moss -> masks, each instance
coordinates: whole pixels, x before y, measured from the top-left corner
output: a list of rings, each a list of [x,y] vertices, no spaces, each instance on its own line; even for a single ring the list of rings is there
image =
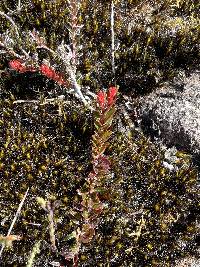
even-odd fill
[[[67,198],[68,205],[72,206],[76,191],[83,182],[83,178],[87,173],[88,166],[90,166],[88,150],[90,149],[90,144],[85,136],[90,136],[91,127],[89,121],[91,120],[90,114],[83,120],[81,113],[70,108],[62,115],[58,115],[57,106],[55,105],[45,106],[41,105],[13,104],[14,99],[3,99],[0,104],[2,127],[1,126],[0,155],[0,160],[1,198],[4,199],[2,205],[1,219],[8,217],[6,224],[2,229],[3,234],[6,234],[12,215],[16,210],[21,198],[28,187],[30,188],[27,205],[22,212],[22,222],[17,230],[21,234],[23,235],[23,239],[20,243],[19,248],[16,248],[16,253],[22,255],[29,252],[28,246],[42,237],[47,238],[48,234],[45,230],[45,213],[39,210],[35,198],[37,196],[46,197],[50,194],[54,194],[65,203]],[[69,218],[64,218],[67,214],[66,206],[61,207],[61,213],[64,221],[69,222]],[[44,223],[43,234],[40,227],[32,227],[30,223],[41,223],[41,219]],[[12,262],[12,251],[10,260],[6,256],[6,261]],[[66,223],[66,228],[70,229]],[[65,116],[70,113],[69,117]]]
[[[172,79],[180,69],[190,70],[197,67],[199,59],[199,18],[198,14],[199,6],[199,1],[185,1],[167,0],[163,1],[157,0],[152,3],[148,3],[141,1],[115,1],[115,35],[116,49],[115,53],[116,61],[116,83],[125,91],[131,92],[135,94],[145,94],[167,79]],[[80,35],[76,41],[82,46],[78,70],[81,74],[81,81],[83,85],[88,85],[95,91],[103,87],[107,88],[107,86],[112,80],[110,53],[111,42],[110,29],[110,1],[93,1],[92,6],[89,0],[81,3],[77,21],[82,26]],[[50,48],[56,49],[58,45],[63,40],[68,44],[70,43],[69,36],[69,9],[66,1],[49,1],[51,2],[33,0],[24,3],[24,7],[20,13],[14,13],[13,18],[21,28],[23,44],[27,51],[35,52],[35,45],[31,43],[27,31],[35,29],[39,31],[41,35],[47,39],[47,43]],[[37,49],[40,60],[45,58],[51,61],[55,67],[63,71],[60,63],[57,59],[53,58],[51,54],[43,49]],[[4,1],[1,5],[1,9],[7,13],[8,9],[14,8],[9,1]],[[0,16],[2,23],[1,31],[5,31],[9,26],[9,22]],[[16,45],[20,44],[18,39]],[[5,64],[1,67],[5,68]]]
[[[56,226],[55,232],[58,250],[64,254],[75,242],[68,237],[77,227],[77,223],[80,219],[79,214],[75,208],[78,204],[78,198],[77,189],[84,188],[85,178],[90,172],[90,138],[93,131],[91,114],[81,109],[77,111],[77,102],[70,106],[64,103],[62,115],[59,115],[57,105],[21,104],[15,102],[13,97],[1,100],[1,133],[0,170],[2,209],[0,216],[5,222],[1,229],[1,234],[6,235],[13,215],[16,211],[25,191],[29,187],[29,192],[20,217],[16,223],[13,232],[23,238],[19,241],[15,241],[13,248],[3,251],[3,262],[7,264],[14,264],[23,266],[27,260],[35,243],[41,240],[40,250],[35,259],[36,266],[41,266],[52,261],[62,262],[64,257],[59,254],[51,252],[50,245],[47,213],[36,203],[36,197],[51,198],[59,200],[60,204],[54,211]],[[107,151],[112,163],[112,172],[107,180],[102,180],[102,187],[106,188],[101,200],[107,204],[103,214],[99,219],[99,223],[95,237],[92,242],[81,249],[79,257],[80,266],[129,266],[171,266],[176,259],[190,254],[194,256],[197,251],[196,245],[197,231],[197,171],[187,157],[179,152],[178,170],[171,171],[163,167],[164,153],[141,134],[133,132],[131,139],[119,132],[116,126],[111,143],[112,145]]]
[[[91,113],[85,110],[74,99],[69,97],[69,102],[56,101],[50,104],[44,104],[44,98],[66,92],[61,88],[35,73],[20,74],[10,73],[5,69],[10,58],[1,54],[2,62],[0,68],[7,74],[1,79],[0,122],[0,194],[2,207],[0,217],[1,224],[0,229],[2,235],[6,235],[12,219],[25,192],[29,186],[29,192],[20,217],[16,223],[13,232],[23,238],[14,242],[13,247],[3,252],[3,262],[8,266],[24,266],[29,257],[34,245],[41,239],[40,250],[35,259],[35,266],[45,266],[47,262],[58,261],[64,265],[64,254],[74,245],[75,240],[69,236],[75,230],[80,219],[77,189],[85,188],[85,179],[91,170],[91,137],[93,133],[93,118]],[[191,255],[197,255],[197,190],[197,171],[189,159],[180,153],[180,159],[177,163],[177,170],[170,171],[163,166],[164,153],[141,134],[134,132],[130,138],[119,132],[116,119],[111,145],[107,152],[112,162],[112,172],[108,179],[102,179],[102,185],[105,189],[100,199],[107,205],[104,213],[99,219],[96,235],[92,242],[81,249],[79,257],[80,266],[172,266],[176,259]],[[180,68],[191,69],[195,67],[199,59],[198,47],[199,25],[198,12],[199,2],[167,0],[150,3],[128,0],[130,1],[115,1],[116,21],[115,29],[116,37],[116,81],[122,92],[130,92],[137,95],[147,93],[164,80],[172,78]],[[92,91],[96,91],[101,87],[107,87],[112,78],[110,59],[110,1],[93,1],[93,5],[88,1],[82,1],[78,20],[83,26],[79,40],[83,47],[78,69],[81,74],[81,85],[89,85]],[[25,48],[33,54],[36,48],[29,40],[27,31],[36,28],[47,38],[48,45],[54,50],[63,39],[69,44],[69,32],[67,27],[69,20],[69,12],[66,1],[25,1],[21,14],[15,13],[12,18],[20,25]],[[60,205],[54,211],[56,226],[55,232],[59,253],[51,253],[47,214],[36,202],[37,197],[60,200]],[[38,50],[39,60],[48,59],[62,72],[61,64],[43,49]],[[2,33],[10,27],[9,22],[0,16],[1,25],[0,29]],[[0,8],[7,13],[8,9],[14,9],[9,0],[0,4]],[[16,103],[15,99],[39,100],[38,102]]]

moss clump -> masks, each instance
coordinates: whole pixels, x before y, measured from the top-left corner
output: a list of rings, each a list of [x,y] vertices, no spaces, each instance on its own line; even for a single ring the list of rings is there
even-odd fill
[[[1,81],[0,122],[0,194],[2,207],[0,217],[1,224],[0,229],[2,237],[7,234],[13,216],[25,192],[29,187],[29,194],[23,207],[20,219],[16,222],[13,233],[23,238],[13,243],[13,249],[4,250],[2,262],[9,266],[24,266],[30,256],[34,244],[40,241],[40,251],[35,259],[35,266],[44,266],[52,261],[65,265],[66,261],[64,257],[76,242],[71,234],[80,226],[79,198],[77,191],[86,188],[85,179],[91,170],[91,137],[93,133],[93,116],[71,98],[69,102],[58,99],[50,103],[45,102],[45,97],[55,97],[59,93],[63,93],[62,88],[40,77],[38,73],[10,74],[6,72],[6,76]],[[105,191],[100,195],[101,201],[107,205],[99,221],[95,237],[88,245],[82,246],[79,256],[80,266],[164,266],[171,266],[178,258],[197,255],[197,172],[191,162],[181,157],[172,171],[163,166],[164,153],[141,134],[133,132],[130,139],[118,131],[116,126],[110,148],[107,150],[112,162],[112,174],[101,182]],[[198,46],[199,24],[198,13],[199,1],[182,1],[156,0],[153,4],[140,1],[115,1],[116,20],[115,29],[116,51],[116,81],[121,87],[122,92],[129,91],[139,94],[146,93],[167,78],[171,78],[179,68],[192,69],[199,60]],[[110,53],[110,1],[93,1],[93,5],[88,1],[82,1],[77,22],[83,25],[78,41],[82,46],[82,52],[77,69],[81,85],[89,85],[92,92],[101,87],[106,87],[112,79]],[[33,55],[38,53],[39,64],[46,58],[60,71],[63,71],[59,61],[46,50],[37,48],[30,40],[28,32],[35,28],[46,38],[47,44],[51,49],[55,49],[63,38],[66,44],[70,44],[68,27],[69,19],[69,11],[66,1],[33,1],[25,1],[20,13],[14,12],[12,17],[19,26],[20,36],[16,39],[16,33],[11,30],[10,35],[14,41],[13,47],[19,53],[19,44]],[[41,209],[36,201],[37,196],[49,201],[56,205],[54,212],[56,244],[59,252],[52,252],[49,234],[49,220],[45,210]],[[12,59],[10,55],[1,54],[2,62],[0,68],[6,71],[8,61]],[[11,24],[4,18],[0,17],[2,22],[0,30],[4,34]],[[5,13],[14,8],[9,1],[4,1],[0,6]],[[28,102],[21,103],[14,101],[21,99],[22,95]],[[10,89],[15,96],[7,94]]]
[[[16,260],[20,265],[24,262],[26,254],[29,253],[32,245],[36,240],[43,239],[48,239],[48,232],[44,228],[49,226],[45,220],[46,213],[41,211],[38,206],[35,199],[38,196],[46,198],[51,195],[56,196],[59,200],[63,201],[58,218],[66,222],[59,231],[64,231],[68,232],[72,228],[68,224],[70,221],[67,209],[73,206],[76,190],[83,184],[83,179],[87,174],[90,167],[90,156],[89,152],[90,148],[89,137],[92,133],[91,120],[91,114],[80,110],[76,111],[72,106],[63,105],[63,111],[58,104],[41,105],[43,104],[14,104],[14,97],[10,98],[0,100],[0,121],[1,125],[0,154],[0,172],[2,208],[0,216],[2,220],[7,218],[3,227],[1,227],[1,233],[6,235],[13,215],[16,211],[20,201],[25,191],[29,187],[29,196],[23,210],[21,215],[22,221],[13,231],[17,231],[23,238],[16,248],[15,253],[20,257]],[[13,263],[13,250],[5,254],[4,262]],[[32,226],[32,223],[37,225],[44,221],[44,226]],[[59,107],[61,113],[58,112]]]
[[[58,112],[58,105],[25,104],[16,104],[13,97],[1,100],[1,109],[1,134],[0,167],[1,190],[2,208],[0,218],[4,223],[1,227],[1,234],[6,235],[13,216],[25,191],[29,186],[29,194],[23,207],[21,214],[13,229],[13,233],[22,237],[21,241],[17,241],[13,244],[13,248],[3,251],[3,262],[9,266],[24,266],[32,250],[33,245],[40,240],[40,251],[35,259],[35,266],[43,266],[49,262],[56,261],[65,264],[64,256],[74,244],[74,239],[69,235],[76,229],[80,218],[78,210],[78,196],[77,189],[82,189],[85,182],[84,178],[91,172],[90,159],[91,155],[90,138],[93,131],[91,114],[81,109],[77,113],[77,103],[63,103],[62,113]],[[80,266],[130,266],[171,266],[176,259],[190,254],[196,256],[197,228],[197,171],[188,159],[181,156],[174,166],[179,168],[170,171],[163,166],[164,153],[141,134],[133,131],[131,139],[127,137],[115,128],[111,142],[111,146],[107,151],[112,163],[112,172],[108,179],[101,182],[105,190],[101,200],[107,205],[100,219],[95,237],[89,244],[82,246],[79,256],[79,262]],[[54,210],[56,244],[58,248],[59,253],[51,251],[47,214],[36,202],[37,196],[53,202],[59,199],[59,204]]]
[[[117,265],[124,264],[123,266],[161,266],[163,263],[166,266],[171,266],[176,257],[182,257],[190,253],[195,253],[197,244],[197,226],[195,221],[197,217],[197,172],[187,158],[180,158],[177,162],[178,170],[170,171],[163,166],[164,157],[164,153],[153,145],[153,144],[140,134],[135,133],[132,140],[124,139],[124,136],[117,136],[117,142],[113,141],[113,170],[116,175],[115,180],[118,188],[116,191],[119,195],[115,197],[115,204],[118,208],[116,213],[121,215],[116,220],[114,226],[110,225],[110,232],[114,231],[111,240],[115,236],[116,242],[114,242],[116,249],[119,245],[118,257],[114,257]],[[121,234],[117,235],[118,231]]]
[[[191,2],[190,0],[185,1],[167,0],[163,1],[157,0],[152,3],[143,1],[114,1],[115,7],[115,50],[116,68],[116,83],[119,84],[123,91],[130,91],[136,94],[144,94],[149,92],[164,80],[173,78],[180,68],[186,70],[190,70],[197,67],[199,60],[199,54],[198,50],[199,44],[199,1],[195,0]],[[81,52],[78,66],[78,70],[81,74],[81,81],[83,85],[89,85],[93,91],[103,87],[107,88],[112,78],[111,67],[111,41],[110,18],[110,1],[103,1],[93,1],[92,6],[90,1],[82,1],[79,10],[77,17],[77,23],[82,26],[80,34],[77,38],[76,42],[81,45]],[[60,63],[57,59],[53,58],[49,52],[43,49],[36,49],[35,45],[30,40],[28,32],[34,29],[38,30],[42,36],[46,38],[47,44],[50,48],[55,50],[63,39],[66,44],[70,44],[69,26],[70,20],[69,7],[66,1],[57,0],[52,2],[32,0],[24,3],[24,7],[20,13],[13,13],[13,18],[20,27],[21,41],[17,38],[15,46],[22,42],[25,49],[34,54],[37,50],[40,60],[45,59],[50,60],[55,67],[61,68]],[[0,7],[6,14],[12,7],[9,1],[3,1]],[[0,17],[2,23],[1,32],[3,32],[10,27],[10,23],[4,18]],[[4,62],[2,69],[6,67],[5,55],[1,58]]]

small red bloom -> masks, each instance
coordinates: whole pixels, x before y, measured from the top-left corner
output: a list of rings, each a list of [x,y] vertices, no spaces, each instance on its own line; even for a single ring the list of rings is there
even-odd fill
[[[49,78],[54,79],[56,78],[56,72],[50,67],[44,64],[43,63],[40,67],[40,69],[41,73]]]
[[[22,73],[26,72],[30,71],[28,72],[34,72],[38,70],[33,67],[29,66],[30,67],[25,66],[23,62],[21,60],[15,59],[17,60],[13,60],[9,62],[9,66],[13,69],[14,69],[19,72]]]
[[[97,100],[101,109],[104,109],[105,108],[106,100],[106,93],[102,91],[99,91],[97,95]]]
[[[18,71],[22,73],[27,71],[25,66],[24,66],[20,60],[13,60],[9,62],[9,66],[13,69],[16,69],[14,70]]]
[[[68,85],[68,84],[64,79],[61,73],[56,73],[56,71],[52,68],[45,64],[43,64],[40,66],[40,70],[42,74],[51,79],[52,79],[58,83],[58,84],[63,85]]]
[[[117,88],[115,87],[110,87],[108,93],[107,94],[108,106],[110,106],[114,103],[117,93]]]

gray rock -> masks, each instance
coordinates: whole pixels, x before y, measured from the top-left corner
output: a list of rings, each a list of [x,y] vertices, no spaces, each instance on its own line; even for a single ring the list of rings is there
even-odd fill
[[[177,149],[186,151],[192,154],[200,154],[200,72],[196,71],[187,78],[184,73],[180,73],[179,77],[176,78],[173,83],[163,85],[163,87],[147,96],[140,98],[139,103],[139,116],[142,130],[154,140],[164,140],[165,144],[172,146],[176,146]]]

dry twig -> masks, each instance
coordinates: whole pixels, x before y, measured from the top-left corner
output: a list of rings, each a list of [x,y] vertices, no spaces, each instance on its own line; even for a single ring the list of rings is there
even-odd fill
[[[23,205],[29,190],[29,188],[28,188],[23,198],[20,203],[16,213],[11,224],[7,234],[7,237],[9,237],[16,221],[18,217],[19,216]],[[0,251],[0,259],[2,254],[2,253],[5,247],[5,243],[4,245],[3,243]]]

